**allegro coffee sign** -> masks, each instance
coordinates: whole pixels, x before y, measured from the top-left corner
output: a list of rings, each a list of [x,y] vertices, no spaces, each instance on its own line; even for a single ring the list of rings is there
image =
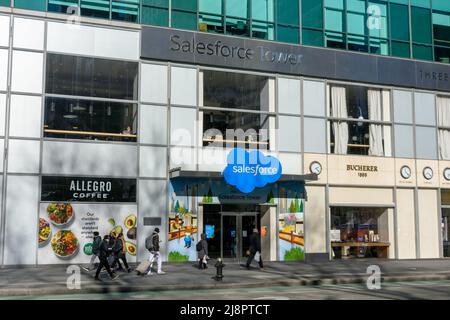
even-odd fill
[[[60,201],[83,202],[136,202],[136,179],[101,178],[77,177],[66,177],[42,176],[42,186],[41,201]]]

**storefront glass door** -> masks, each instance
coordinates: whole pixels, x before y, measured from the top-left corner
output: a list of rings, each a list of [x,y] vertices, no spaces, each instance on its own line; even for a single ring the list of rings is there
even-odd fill
[[[247,251],[250,247],[250,237],[253,232],[253,229],[258,226],[257,215],[259,214],[255,212],[232,213],[228,212],[222,212],[222,228],[221,232],[222,236],[222,258],[238,262],[242,261],[246,256]]]

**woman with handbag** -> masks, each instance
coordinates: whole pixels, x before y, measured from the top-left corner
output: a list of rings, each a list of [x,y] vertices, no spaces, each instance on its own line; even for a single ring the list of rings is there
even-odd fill
[[[197,243],[197,247],[196,247],[198,255],[198,259],[199,263],[198,268],[201,269],[207,269],[208,250],[208,246],[207,237],[205,233],[201,234],[201,240]]]

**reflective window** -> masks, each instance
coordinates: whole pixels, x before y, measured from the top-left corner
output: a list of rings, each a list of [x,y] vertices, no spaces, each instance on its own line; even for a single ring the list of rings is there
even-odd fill
[[[86,100],[63,98],[59,98],[47,97],[45,103],[44,128],[44,137],[76,139],[102,140],[113,141],[136,141],[137,117],[137,104]]]
[[[138,68],[138,63],[94,58],[79,57],[54,54],[47,54],[47,61],[46,86],[46,93],[53,94],[79,96],[98,97],[116,99],[137,100],[138,84],[137,78]]]
[[[269,77],[246,74],[205,70],[203,72],[203,105],[209,107],[233,108],[268,111],[269,101]]]
[[[211,111],[203,110],[203,146],[226,147],[239,147],[257,149],[269,149],[269,137],[270,117],[265,114],[224,111]]]

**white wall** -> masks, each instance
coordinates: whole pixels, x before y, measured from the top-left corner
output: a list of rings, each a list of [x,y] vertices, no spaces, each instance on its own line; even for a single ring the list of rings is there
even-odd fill
[[[82,25],[74,25],[67,23],[48,22],[47,41],[47,50],[53,52],[82,55],[123,59],[139,60],[139,48],[140,34],[136,31],[128,31]]]
[[[140,97],[142,102],[156,103],[163,104],[168,104],[168,98],[167,94],[168,90],[167,86],[168,86],[167,80],[168,76],[168,67],[161,65],[146,64],[142,64],[141,67]]]
[[[398,243],[397,241],[398,259],[416,259],[416,238],[415,223],[414,189],[397,189],[397,208],[396,212],[397,216],[397,235]]]
[[[38,50],[44,50],[44,40],[45,22],[42,20],[19,18],[21,17],[14,17],[14,28],[13,47],[18,48]]]
[[[28,176],[9,176],[7,180],[6,217],[4,265],[29,264],[36,264],[38,222],[39,178]]]
[[[327,241],[326,243],[327,235],[326,220],[327,212],[325,194],[325,187],[319,186],[306,186],[306,190],[308,195],[308,199],[305,203],[305,249],[306,253],[327,253]]]
[[[18,51],[13,51],[12,72],[11,90],[17,92],[23,92],[41,94],[43,85],[43,54],[41,53]]]
[[[4,46],[5,47],[9,46],[9,42],[10,24],[10,17],[5,15],[0,15],[0,46]]]
[[[12,137],[21,137],[40,138],[42,129],[41,122],[42,98],[35,96],[12,95],[11,99],[10,114],[10,130],[9,135]]]
[[[137,147],[132,145],[118,144],[63,142],[47,141],[43,143],[43,174],[80,175],[94,175],[116,177],[122,177],[137,176]]]
[[[437,190],[431,190],[419,189],[418,193],[419,225],[420,258],[440,258],[440,245],[439,241],[440,223],[438,216],[437,197]]]
[[[39,173],[40,147],[40,142],[33,140],[22,140],[10,139],[9,142],[8,167],[8,173],[22,173],[35,174]]]
[[[139,209],[138,218],[138,262],[148,258],[148,252],[145,247],[145,238],[151,235],[155,227],[160,228],[161,252],[163,260],[167,260],[166,252],[167,244],[167,235],[168,231],[167,222],[167,182],[160,180],[139,180],[139,202],[138,211]],[[146,217],[162,217],[161,226],[144,226],[142,220]]]

